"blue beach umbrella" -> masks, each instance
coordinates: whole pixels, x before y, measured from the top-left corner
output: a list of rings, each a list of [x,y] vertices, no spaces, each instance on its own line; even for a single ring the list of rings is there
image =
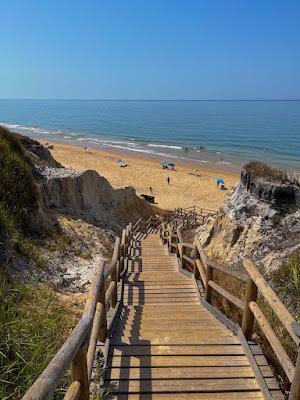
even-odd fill
[[[173,163],[168,163],[167,165],[171,167],[174,167],[176,165]]]
[[[167,165],[167,162],[166,161],[162,161],[161,160],[160,165]]]
[[[115,162],[119,163],[125,163],[125,160],[120,159]]]
[[[220,178],[215,178],[215,181],[219,183],[224,184],[224,180]]]

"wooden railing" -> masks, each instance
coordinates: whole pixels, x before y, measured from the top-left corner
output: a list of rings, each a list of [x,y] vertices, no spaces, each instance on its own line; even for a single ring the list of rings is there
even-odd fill
[[[290,389],[289,400],[300,400],[300,353],[299,349],[300,341],[300,326],[265,280],[251,260],[247,259],[243,262],[244,271],[238,273],[234,270],[225,267],[215,262],[207,260],[199,240],[194,240],[193,244],[184,243],[183,236],[181,228],[171,223],[162,223],[160,232],[160,236],[163,242],[167,243],[170,253],[176,253],[180,267],[187,270],[194,275],[196,281],[200,281],[204,288],[203,299],[203,303],[208,305],[212,311],[212,304],[213,292],[217,293],[239,309],[242,313],[241,326],[237,326],[218,310],[214,310],[220,318],[226,323],[230,323],[230,327],[237,328],[236,330],[241,340],[245,343],[252,338],[253,328],[255,320],[268,341],[285,373],[291,385]],[[258,296],[259,294],[270,307],[297,346],[298,346],[298,352],[296,364],[294,365],[258,303]],[[245,287],[245,295],[243,299],[238,298],[217,283],[214,278],[214,271],[218,271],[218,275],[223,274],[227,275],[236,280]],[[258,369],[256,377],[261,384],[261,388],[266,398],[271,398],[269,391]]]
[[[192,206],[194,207],[181,208],[177,208],[175,211],[176,217],[177,215],[178,220],[182,221],[182,226],[189,228],[196,224],[200,224],[204,223],[206,219],[210,216],[214,216],[217,215],[217,211],[209,209],[201,208],[197,206]]]
[[[130,245],[133,234],[133,229],[130,223],[122,233],[121,238],[117,237],[115,241],[113,253],[111,261],[106,266],[103,261],[96,269],[93,283],[89,291],[83,315],[61,348],[41,375],[24,396],[22,400],[43,400],[48,399],[52,396],[62,380],[67,369],[71,368],[71,375],[72,381],[64,398],[66,400],[71,400],[76,399],[85,400],[89,400],[89,389],[94,360],[97,341],[104,342],[111,327],[107,325],[107,312],[111,306],[116,313],[118,306],[118,283],[126,271],[128,255],[130,254]],[[140,226],[140,219],[134,226],[135,229]]]

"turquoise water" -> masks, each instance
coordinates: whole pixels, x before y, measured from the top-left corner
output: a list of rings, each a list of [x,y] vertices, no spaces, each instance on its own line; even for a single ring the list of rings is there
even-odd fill
[[[152,155],[157,154],[162,160],[175,158],[196,160],[203,163],[212,162],[224,165],[240,165],[251,159],[262,160],[270,164],[300,170],[300,101],[98,101],[76,100],[0,100],[0,122],[13,130],[35,137],[43,137],[49,140],[60,140],[67,142],[93,146],[103,149],[118,149]],[[197,146],[206,146],[204,151],[197,151]],[[187,153],[183,147],[188,147]]]

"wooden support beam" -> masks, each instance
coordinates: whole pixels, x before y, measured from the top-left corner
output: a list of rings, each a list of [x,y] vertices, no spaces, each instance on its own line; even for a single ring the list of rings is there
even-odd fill
[[[209,264],[207,267],[206,281],[205,288],[205,300],[209,303],[211,303],[212,292],[212,288],[209,284],[209,281],[213,281],[213,269]]]
[[[242,331],[244,335],[247,340],[251,340],[253,328],[254,321],[254,317],[249,306],[250,302],[252,301],[256,302],[257,298],[257,293],[258,293],[256,284],[255,283],[250,277],[247,282],[246,291],[246,295],[243,313],[242,322]]]
[[[72,362],[71,367],[71,372],[72,380],[80,382],[80,389],[79,400],[89,400],[89,384],[87,364],[87,346],[84,342],[79,349]]]
[[[297,336],[293,327],[295,322],[295,320],[290,313],[259,272],[254,264],[250,259],[245,259],[243,264],[248,273],[251,277],[262,294],[269,305],[273,310],[281,322],[287,330],[297,345],[300,345],[300,340],[298,336]]]
[[[290,393],[288,399],[289,400],[299,400],[300,398],[300,351],[298,348],[298,354],[295,369],[291,386]]]
[[[238,308],[242,310],[244,309],[244,304],[242,301],[231,294],[216,283],[211,280],[209,280],[208,283],[208,285],[223,297],[227,300],[233,304]]]
[[[265,335],[271,346],[274,352],[286,374],[290,382],[292,383],[295,369],[294,366],[286,352],[273,330],[271,326],[262,312],[257,303],[253,301],[254,302],[250,302],[249,306],[257,322]]]

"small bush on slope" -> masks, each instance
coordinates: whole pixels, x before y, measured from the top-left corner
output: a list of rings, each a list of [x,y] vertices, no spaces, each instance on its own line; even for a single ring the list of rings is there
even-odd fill
[[[4,272],[0,272],[0,395],[0,399],[20,399],[25,392],[33,383],[48,364],[66,338],[74,322],[74,317],[70,310],[70,303],[62,303],[54,292],[45,286],[35,286],[31,284],[25,285],[9,279]]]
[[[30,161],[26,157],[19,140],[18,137],[11,133],[3,127],[0,127],[0,203],[8,216],[12,219],[17,227],[23,231],[28,230],[28,223],[30,215],[37,209],[37,191],[33,180]]]

